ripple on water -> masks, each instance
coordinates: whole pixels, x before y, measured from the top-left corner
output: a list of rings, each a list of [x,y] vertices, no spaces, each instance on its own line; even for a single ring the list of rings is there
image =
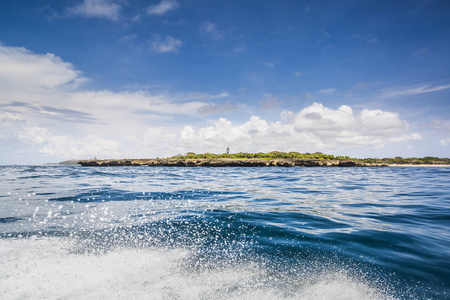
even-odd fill
[[[58,298],[76,298],[80,295],[137,297],[154,293],[156,298],[222,298],[250,299],[256,298],[307,299],[328,298],[342,295],[344,299],[386,299],[391,297],[403,299],[445,299],[449,292],[450,190],[449,168],[237,168],[133,168],[27,167],[2,167],[0,174],[0,248],[3,259],[0,263],[1,288],[7,287],[8,296],[51,294]],[[54,284],[68,288],[55,290],[37,290],[38,286],[50,286]],[[104,280],[100,285],[92,285],[91,273]],[[151,270],[166,278],[153,281]],[[141,261],[142,272],[131,273],[139,268],[136,263]],[[114,265],[110,261],[121,261],[124,265]],[[76,283],[73,290],[69,283]]]

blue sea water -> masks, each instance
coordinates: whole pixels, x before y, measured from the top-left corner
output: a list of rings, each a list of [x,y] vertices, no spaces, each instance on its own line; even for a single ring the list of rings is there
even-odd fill
[[[108,167],[104,168],[49,166],[2,166],[0,173],[0,299],[347,299],[450,299],[450,167],[322,168],[179,168],[157,167]]]

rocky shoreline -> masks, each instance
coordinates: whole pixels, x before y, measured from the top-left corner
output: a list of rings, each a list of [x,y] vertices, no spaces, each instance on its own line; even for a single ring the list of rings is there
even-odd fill
[[[179,167],[375,167],[388,166],[387,164],[373,163],[366,163],[356,160],[335,160],[313,159],[234,159],[226,158],[204,159],[178,159],[169,158],[165,159],[117,159],[95,160],[81,160],[77,163],[82,166],[97,166],[101,167],[112,166],[156,166]]]

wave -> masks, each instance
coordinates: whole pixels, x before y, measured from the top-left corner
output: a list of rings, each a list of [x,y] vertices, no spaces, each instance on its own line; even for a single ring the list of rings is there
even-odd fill
[[[102,254],[85,253],[77,254],[70,251],[76,246],[70,238],[0,239],[0,254],[2,258],[0,265],[0,293],[7,299],[130,299],[310,299],[394,299],[388,287],[364,278],[362,274],[352,274],[352,270],[341,269],[328,265],[316,269],[309,267],[302,270],[300,266],[293,270],[290,265],[290,273],[276,272],[262,261],[231,260],[229,264],[213,264],[192,259],[192,251],[180,248],[121,248]]]

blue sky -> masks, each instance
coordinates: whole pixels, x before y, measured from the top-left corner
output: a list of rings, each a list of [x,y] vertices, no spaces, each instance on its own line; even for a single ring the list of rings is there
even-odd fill
[[[82,158],[163,157],[191,151],[221,153],[228,147],[233,151],[278,151],[320,152],[358,157],[427,156],[449,157],[450,150],[450,2],[433,0],[397,1],[191,1],[175,0],[151,1],[100,0],[56,1],[17,1],[0,1],[0,164],[39,163]]]

